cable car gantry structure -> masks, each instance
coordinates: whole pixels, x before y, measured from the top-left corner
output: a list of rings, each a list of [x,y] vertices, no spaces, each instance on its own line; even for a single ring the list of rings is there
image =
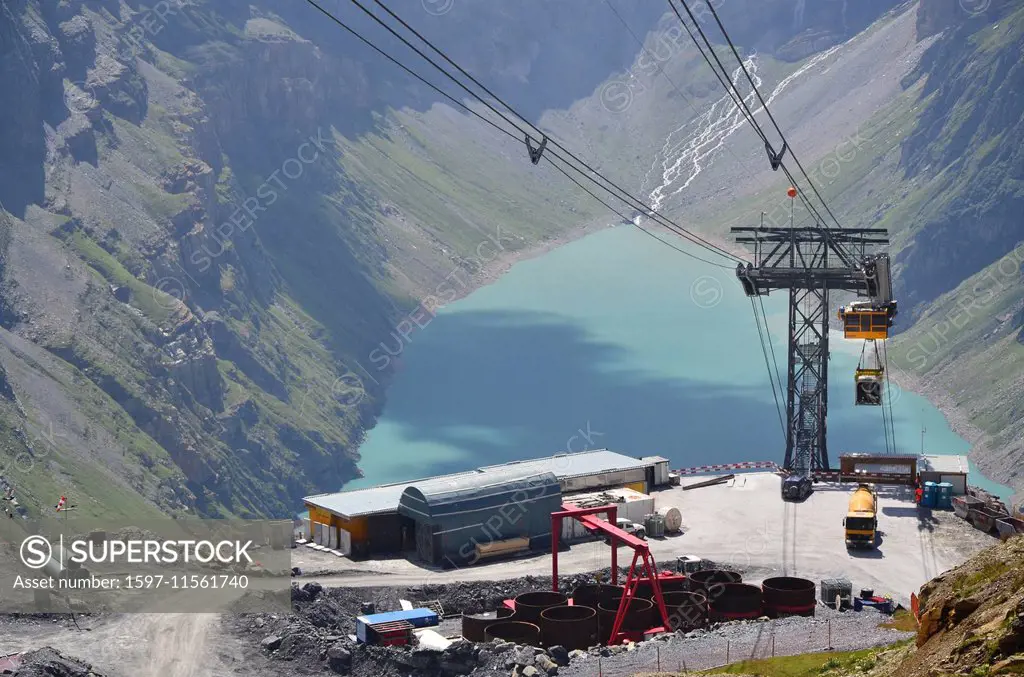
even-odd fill
[[[737,243],[752,246],[755,262],[737,266],[736,274],[748,297],[764,296],[775,290],[788,291],[788,374],[786,396],[786,446],[783,468],[802,474],[831,470],[827,446],[827,433],[829,334],[829,297],[831,291],[848,292],[871,299],[867,303],[844,311],[848,324],[858,326],[866,319],[870,326],[876,316],[884,317],[884,327],[873,337],[885,339],[896,311],[892,296],[888,254],[867,255],[867,247],[875,245],[888,245],[887,230],[878,228],[772,227],[733,227]]]

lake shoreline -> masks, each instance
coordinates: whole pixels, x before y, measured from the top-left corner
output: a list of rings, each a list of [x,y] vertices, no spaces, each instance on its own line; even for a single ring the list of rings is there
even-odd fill
[[[1008,487],[1015,493],[1010,498],[1014,502],[1024,497],[1024,485],[1020,482],[1014,483],[1007,479],[992,476],[1001,469],[992,467],[984,453],[984,448],[990,439],[988,434],[970,422],[968,414],[956,405],[949,393],[937,387],[928,384],[923,377],[901,370],[890,370],[889,379],[902,389],[918,394],[926,399],[943,414],[952,430],[972,446],[968,458],[977,465],[977,469],[989,480]]]
[[[517,250],[505,252],[482,266],[480,271],[473,277],[471,284],[461,291],[455,300],[459,300],[479,289],[497,281],[515,265],[520,262],[536,258],[575,241],[598,232],[614,228],[642,228],[622,222],[609,223],[604,217],[575,226],[563,234]],[[684,246],[688,243],[671,230],[655,222],[642,223],[643,229],[656,234],[672,246]],[[741,248],[734,242],[727,241],[716,235],[696,233],[703,239],[737,256],[749,256],[749,252]],[[693,253],[701,254],[699,248],[693,247],[699,251]],[[679,242],[673,242],[673,237]]]

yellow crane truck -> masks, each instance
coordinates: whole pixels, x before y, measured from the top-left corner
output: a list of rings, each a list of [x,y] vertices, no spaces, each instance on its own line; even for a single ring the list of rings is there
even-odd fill
[[[845,530],[845,539],[847,548],[867,547],[868,548],[876,548],[877,514],[877,497],[870,485],[862,484],[850,495],[847,515],[843,522]]]

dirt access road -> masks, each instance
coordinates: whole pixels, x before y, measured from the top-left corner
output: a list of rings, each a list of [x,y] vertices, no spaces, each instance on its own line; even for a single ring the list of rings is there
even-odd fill
[[[219,614],[180,613],[168,614],[153,613],[149,614],[123,614],[100,617],[78,617],[79,630],[74,625],[57,624],[47,620],[5,622],[0,633],[0,655],[48,646],[91,663],[98,672],[111,677],[224,677],[242,674],[243,656],[240,642],[220,630]]]

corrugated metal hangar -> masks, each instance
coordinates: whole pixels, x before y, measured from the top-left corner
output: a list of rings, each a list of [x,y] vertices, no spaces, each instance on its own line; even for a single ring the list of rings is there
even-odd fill
[[[309,513],[309,534],[312,541],[356,558],[415,551],[417,558],[436,565],[465,563],[490,554],[500,554],[502,547],[550,548],[550,513],[560,508],[564,494],[622,487],[641,492],[669,483],[668,459],[657,456],[634,458],[603,449],[485,467],[455,474],[378,486],[372,488],[308,496],[304,500]]]
[[[550,543],[550,513],[559,510],[561,505],[561,490],[557,478],[551,472],[525,477],[509,471],[507,476],[501,478],[501,473],[484,473],[470,481],[462,481],[451,487],[430,486],[422,489],[414,485],[407,487],[401,497],[397,513],[415,522],[416,551],[418,559],[436,565],[448,563],[460,564],[478,559],[486,552],[479,550],[500,542],[516,541],[525,549],[533,549]]]

